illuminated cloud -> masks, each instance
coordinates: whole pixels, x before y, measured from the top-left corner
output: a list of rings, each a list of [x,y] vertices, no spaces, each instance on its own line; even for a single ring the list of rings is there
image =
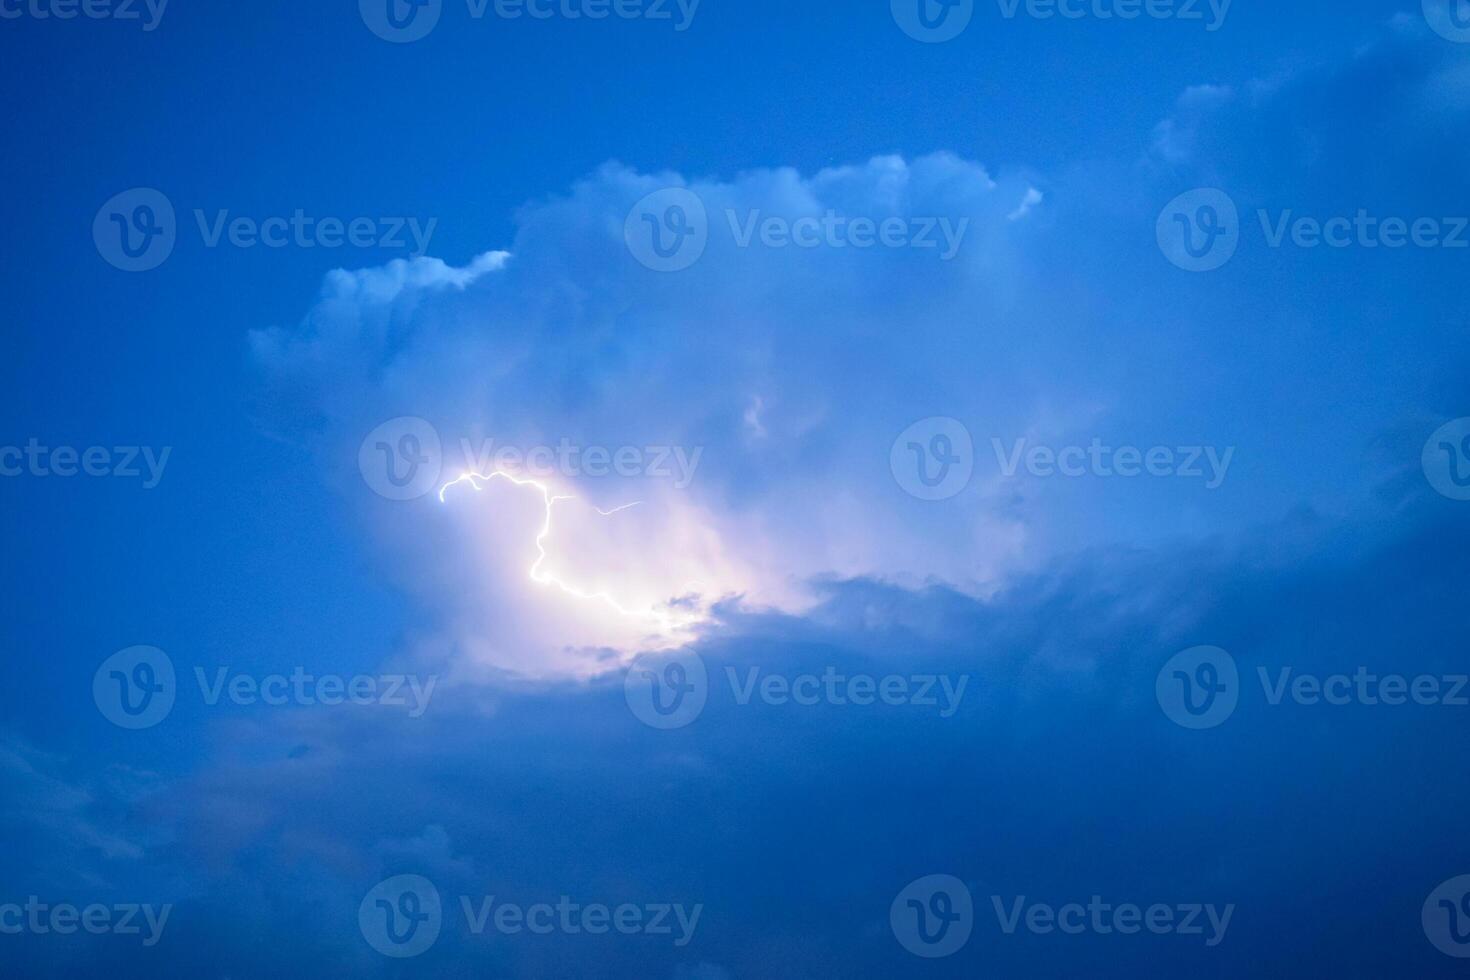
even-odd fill
[[[888,446],[912,419],[915,389],[931,390],[937,409],[971,400],[982,353],[955,351],[954,319],[984,317],[1002,304],[1015,249],[1008,217],[1039,204],[1039,195],[1023,178],[996,180],[977,165],[943,153],[909,162],[890,156],[805,177],[786,169],[751,172],[728,182],[695,182],[608,165],[560,198],[524,209],[514,247],[455,268],[430,258],[329,276],[321,298],[298,330],[257,332],[252,339],[277,404],[292,406],[270,422],[317,447],[337,480],[370,510],[369,523],[407,586],[449,623],[448,642],[482,664],[532,673],[595,670],[639,648],[686,638],[685,627],[722,599],[799,608],[813,576],[879,575],[919,583],[933,576],[976,589],[997,574],[1015,537],[982,533],[995,517],[961,509],[922,515],[889,473]],[[430,420],[443,444],[443,483],[483,468],[482,447],[656,447],[637,476],[588,476],[588,467],[548,475],[541,485],[591,505],[556,510],[568,527],[539,567],[584,590],[653,611],[656,628],[528,577],[544,515],[545,498],[481,485],[481,498],[434,508],[376,500],[348,466],[363,435],[396,415]],[[623,238],[626,215],[641,198],[675,184],[696,192],[713,228],[705,255],[686,271],[663,275],[641,266]],[[760,222],[832,215],[908,229],[903,246],[774,248],[740,233]],[[581,518],[637,500],[641,506],[599,522]],[[903,362],[918,368],[896,377],[891,368]]]
[[[677,642],[719,607],[806,609],[816,581],[867,577],[914,589],[938,582],[982,598],[1066,553],[1127,543],[1140,549],[1242,532],[1290,503],[1336,511],[1359,506],[1371,491],[1361,459],[1388,423],[1427,406],[1405,405],[1397,378],[1315,353],[1349,323],[1357,345],[1437,373],[1432,349],[1403,349],[1398,323],[1454,307],[1453,276],[1425,278],[1424,267],[1456,256],[1417,255],[1413,266],[1362,251],[1330,255],[1266,248],[1253,224],[1263,208],[1350,214],[1363,205],[1406,214],[1436,214],[1422,182],[1378,180],[1437,159],[1437,186],[1463,186],[1462,149],[1426,150],[1458,110],[1433,97],[1463,75],[1464,52],[1395,34],[1341,63],[1264,81],[1190,87],[1158,128],[1139,134],[1137,162],[1079,164],[1049,176],[1020,167],[993,170],[944,152],[909,160],[889,155],[808,175],[778,167],[716,180],[607,164],[560,195],[521,208],[513,243],[458,267],[427,258],[328,276],[321,298],[297,328],[254,333],[274,431],[309,445],[362,518],[393,576],[426,610],[422,648],[488,668],[533,674],[597,673],[644,648]],[[471,471],[529,474],[481,449],[553,447],[679,451],[688,465],[676,476],[591,474],[585,465],[536,476],[552,494],[573,496],[541,567],[579,590],[648,612],[656,628],[529,576],[546,513],[543,496],[485,485],[474,500],[390,502],[374,494],[354,466],[364,436],[399,415],[428,419],[443,443],[441,486]],[[1228,479],[1207,489],[1183,479],[1066,479],[1007,474],[1001,456],[1019,443],[1048,446],[1196,446],[1234,455]],[[1154,220],[1166,202],[1195,187],[1225,187],[1242,214],[1240,254],[1219,274],[1186,274],[1168,263],[1154,240]],[[934,503],[907,492],[889,466],[895,439],[921,418],[956,418],[972,435],[974,475],[954,496]],[[671,273],[627,240],[644,201],[679,201],[680,214],[703,211],[709,232]],[[1316,397],[1335,423],[1311,439],[1285,440],[1260,408],[1295,390],[1306,357],[1312,358]],[[941,247],[851,246],[855,217],[931,228]],[[1325,263],[1345,277],[1382,284],[1381,308],[1345,307]],[[1371,111],[1396,140],[1368,139],[1350,110],[1372,85]],[[1314,131],[1282,140],[1306,107],[1326,106]],[[634,501],[641,506],[604,520],[598,513]],[[1364,199],[1365,181],[1391,196]]]

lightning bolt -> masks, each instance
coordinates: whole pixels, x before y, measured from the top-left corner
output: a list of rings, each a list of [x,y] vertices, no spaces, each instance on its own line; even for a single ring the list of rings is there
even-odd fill
[[[623,617],[646,620],[656,624],[661,632],[672,633],[693,621],[690,617],[681,622],[668,612],[659,609],[629,610],[606,592],[587,592],[542,569],[548,557],[546,543],[552,532],[553,514],[557,502],[577,499],[574,495],[556,494],[544,483],[496,470],[488,475],[470,471],[443,486],[438,494],[441,503],[446,502],[446,493],[455,486],[467,483],[477,492],[496,479],[502,479],[517,487],[529,487],[540,493],[544,506],[544,519],[535,540],[538,556],[528,570],[529,578],[539,585],[557,588],[566,594],[580,600],[603,603]],[[640,505],[640,501],[607,510],[592,507],[601,516],[607,517]]]

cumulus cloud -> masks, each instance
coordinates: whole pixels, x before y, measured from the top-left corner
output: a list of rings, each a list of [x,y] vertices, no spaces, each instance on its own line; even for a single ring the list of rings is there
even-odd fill
[[[915,589],[937,582],[982,597],[1072,551],[1118,543],[1152,548],[1238,534],[1299,504],[1345,515],[1372,504],[1374,447],[1385,428],[1430,420],[1435,407],[1403,400],[1402,375],[1442,376],[1442,356],[1430,348],[1403,350],[1397,334],[1405,316],[1439,318],[1429,331],[1454,349],[1451,281],[1420,282],[1439,257],[1291,252],[1265,247],[1256,212],[1351,214],[1360,207],[1414,215],[1440,206],[1412,187],[1464,186],[1463,168],[1427,183],[1393,179],[1447,150],[1449,110],[1428,97],[1460,76],[1465,54],[1400,31],[1346,60],[1265,79],[1191,86],[1151,137],[1140,133],[1140,166],[1093,163],[1053,175],[985,166],[947,154],[880,158],[805,175],[782,167],[722,178],[643,173],[610,163],[560,195],[522,207],[513,243],[458,267],[428,258],[329,276],[318,302],[297,327],[256,332],[251,341],[264,378],[265,424],[314,448],[402,587],[420,601],[428,619],[420,650],[484,668],[532,675],[597,674],[640,650],[687,642],[734,605],[795,612],[819,600],[815,582],[865,577]],[[659,451],[682,453],[684,477],[556,471],[537,487],[476,483],[403,503],[374,495],[356,468],[366,434],[399,415],[425,418],[442,438],[443,482],[496,461],[495,448],[636,448],[644,465]],[[1180,480],[1048,479],[1006,470],[1015,447],[1093,444],[1205,448],[1234,463],[1214,486]],[[1166,200],[1193,186],[1220,186],[1235,198],[1243,218],[1241,256],[1210,278],[1170,267],[1153,242],[1153,218]],[[936,505],[907,494],[890,469],[890,447],[906,426],[927,415],[957,418],[973,435],[975,476],[962,494]],[[651,195],[686,193],[707,216],[708,240],[696,261],[675,273],[651,269],[625,238],[633,208]],[[851,218],[928,227],[935,247],[851,245]],[[1369,140],[1348,108],[1372,90],[1371,114],[1396,140]],[[1366,263],[1380,288],[1371,304],[1346,301],[1339,284],[1364,279]],[[1282,418],[1258,410],[1288,392],[1315,401]],[[1400,375],[1364,374],[1362,364],[1393,356]],[[1352,352],[1322,354],[1343,329],[1357,338]],[[1319,383],[1298,393],[1293,381],[1308,364]],[[820,246],[801,246],[800,221]]]
[[[456,269],[431,258],[329,277],[320,300],[298,329],[259,332],[252,342],[269,384],[272,427],[318,446],[330,473],[350,488],[358,442],[379,423],[399,415],[427,418],[443,437],[447,480],[484,465],[494,447],[657,447],[642,461],[674,475],[597,479],[561,471],[544,483],[578,501],[557,504],[543,568],[558,585],[530,581],[546,505],[541,495],[510,483],[452,488],[442,505],[431,496],[409,506],[366,500],[370,525],[403,569],[403,581],[454,624],[453,643],[495,667],[575,669],[643,645],[683,638],[662,623],[732,596],[791,609],[814,574],[881,575],[918,583],[933,575],[972,588],[993,579],[1013,556],[1014,537],[983,533],[1004,518],[949,509],[916,522],[889,471],[888,447],[920,407],[954,410],[984,383],[983,331],[1004,332],[1001,309],[1014,303],[1015,224],[1041,197],[1022,177],[995,179],[979,165],[942,154],[913,160],[885,157],[804,177],[789,169],[759,170],[725,181],[642,174],[610,164],[559,198],[526,206],[513,247]],[[669,186],[688,187],[704,203],[712,229],[707,253],[688,271],[664,275],[640,266],[624,240],[625,218],[640,198]],[[903,246],[770,246],[759,236],[742,244],[743,229],[832,215],[843,219],[824,234],[843,236],[851,219],[903,229]],[[614,602],[643,614],[627,618],[608,611]],[[934,548],[936,540],[959,538],[965,548]],[[572,591],[609,597],[604,603],[579,600]]]

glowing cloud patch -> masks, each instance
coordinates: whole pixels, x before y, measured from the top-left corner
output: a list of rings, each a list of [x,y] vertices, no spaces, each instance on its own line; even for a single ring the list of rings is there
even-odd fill
[[[467,484],[478,492],[484,485],[500,479],[516,487],[529,488],[540,494],[543,504],[543,520],[535,539],[537,557],[528,570],[528,576],[536,584],[555,588],[576,599],[604,605],[620,617],[644,623],[656,636],[668,640],[683,640],[690,628],[705,618],[694,610],[674,610],[666,604],[633,609],[604,590],[594,591],[573,584],[545,568],[548,560],[547,542],[552,534],[554,513],[558,502],[579,499],[572,495],[554,493],[546,483],[497,470],[488,474],[469,472],[441,487],[438,495],[441,503],[447,502],[446,493],[456,486]],[[642,502],[633,502],[606,510],[591,507],[600,516],[606,518],[639,506]]]

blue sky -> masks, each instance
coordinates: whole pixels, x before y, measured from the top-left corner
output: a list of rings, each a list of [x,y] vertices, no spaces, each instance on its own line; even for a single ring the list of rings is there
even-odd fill
[[[1470,47],[1431,29],[1447,8],[1414,2],[1230,4],[1220,21],[1167,18],[1043,18],[982,1],[953,40],[917,42],[885,3],[700,2],[690,20],[477,17],[452,0],[423,40],[390,44],[367,27],[372,4],[167,5],[159,16],[57,19],[48,3],[0,0],[5,119],[0,468],[30,445],[137,450],[138,476],[1,475],[5,655],[17,667],[0,700],[0,958],[16,976],[461,976],[590,973],[717,980],[743,976],[1452,975],[1466,944],[1441,936],[1470,868],[1457,759],[1467,516],[1458,455],[1470,455],[1464,301]],[[693,936],[473,933],[458,900],[553,901],[700,905]],[[1233,907],[1222,937],[1003,929],[994,902],[1086,903]],[[161,940],[4,930],[6,902],[171,906]],[[403,874],[430,880],[445,902],[438,940],[411,958],[377,951],[363,896]],[[114,653],[156,647],[176,672],[167,716],[134,731],[107,707]],[[952,709],[771,694],[826,674],[966,683]],[[959,949],[905,944],[906,886],[945,874],[974,902]],[[403,682],[412,706],[265,702],[247,692],[293,674]],[[1436,679],[1437,703],[1312,703],[1310,683],[1359,672]],[[106,236],[143,201],[173,209],[175,242],[157,267],[131,273]],[[630,450],[629,473],[561,462],[544,478],[527,469],[529,449]],[[705,707],[671,728],[640,683],[692,677]],[[1229,665],[1225,718],[1169,706]],[[243,247],[227,222],[282,229],[309,216],[308,243]],[[1202,235],[1221,208],[1231,232],[1191,268],[1176,227]],[[649,228],[676,240],[675,204],[700,230],[664,270]],[[423,479],[400,494],[378,456],[409,468],[431,438]],[[364,243],[333,246],[321,220],[365,221]],[[1213,675],[1171,659],[1203,646]],[[1335,219],[1345,245],[1312,244]]]

